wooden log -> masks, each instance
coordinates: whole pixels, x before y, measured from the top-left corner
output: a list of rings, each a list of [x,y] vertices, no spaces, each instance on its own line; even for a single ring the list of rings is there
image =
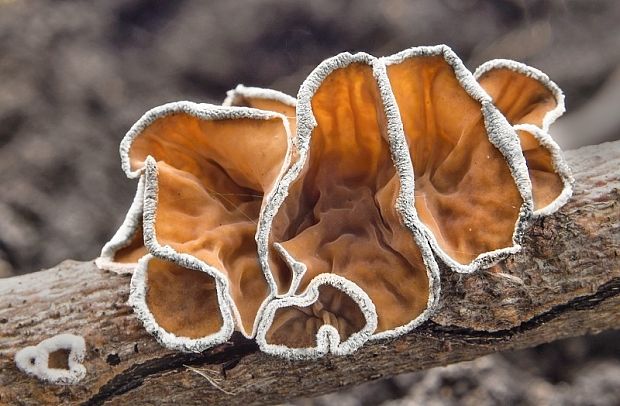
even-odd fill
[[[537,221],[530,230],[522,251],[488,270],[470,275],[458,275],[442,269],[442,296],[440,310],[431,320],[413,332],[397,339],[369,343],[353,355],[345,357],[329,356],[317,361],[292,362],[268,356],[260,352],[254,342],[236,335],[228,342],[197,355],[164,350],[144,330],[127,305],[129,278],[98,270],[92,262],[65,261],[55,268],[32,274],[0,280],[0,404],[56,404],[60,403],[109,404],[175,403],[180,404],[235,404],[274,403],[300,396],[318,395],[370,380],[471,359],[494,352],[530,347],[562,338],[620,328],[620,145],[619,141],[580,149],[566,154],[576,179],[574,197],[557,214]],[[14,356],[18,350],[60,333],[70,333],[83,336],[87,342],[86,377],[76,385],[58,386],[47,384],[26,375],[16,368]]]

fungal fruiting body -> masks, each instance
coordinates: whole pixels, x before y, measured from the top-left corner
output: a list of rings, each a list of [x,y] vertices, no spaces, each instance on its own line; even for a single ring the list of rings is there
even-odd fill
[[[564,160],[559,147],[549,134],[549,126],[565,112],[564,96],[559,87],[549,79],[547,75],[537,69],[515,61],[499,59],[482,64],[474,73],[475,77],[492,98],[494,103],[517,132],[523,154],[527,162],[528,172],[532,185],[534,216],[541,216],[551,214],[568,201],[572,193],[572,177],[570,169]]]
[[[271,193],[290,158],[292,138],[286,117],[279,113],[244,107],[226,107],[184,102],[167,105],[154,109],[139,121],[126,138],[127,152],[125,166],[129,175],[145,177],[143,213],[144,243],[151,254],[141,260],[132,280],[132,293],[130,299],[147,328],[168,345],[185,350],[196,350],[227,340],[235,327],[249,337],[254,334],[257,313],[272,291],[258,261],[255,238],[263,197]]]
[[[406,218],[410,215],[408,202],[413,202],[412,189],[402,185],[409,168],[400,160],[398,146],[403,145],[402,133],[397,132],[398,122],[394,102],[389,96],[389,84],[384,68],[377,59],[365,54],[342,54],[319,65],[302,86],[298,99],[298,123],[296,144],[299,158],[283,177],[279,192],[266,201],[265,217],[273,219],[259,233],[259,242],[269,239],[263,246],[273,245],[267,267],[276,282],[279,297],[268,305],[257,339],[262,348],[271,352],[302,357],[320,355],[329,350],[338,354],[350,353],[374,335],[383,336],[406,331],[427,317],[437,298],[439,289],[437,266],[427,242]]]
[[[52,384],[59,384],[68,385],[75,384],[85,377],[86,373],[86,369],[82,364],[85,354],[86,349],[83,337],[70,334],[60,334],[44,340],[35,346],[29,346],[22,349],[15,355],[15,361],[18,368],[25,373]]]
[[[129,300],[143,324],[164,346],[185,351],[200,351],[227,340],[235,329],[256,340],[263,351],[289,358],[316,358],[329,352],[339,355],[351,353],[369,340],[403,335],[429,318],[436,309],[440,293],[438,259],[455,272],[472,272],[492,265],[517,249],[531,219],[557,210],[570,197],[572,179],[558,147],[548,134],[550,124],[564,111],[562,91],[540,71],[512,61],[498,60],[485,63],[473,75],[447,46],[416,47],[388,57],[344,53],[324,61],[303,82],[296,100],[277,91],[240,86],[229,92],[222,106],[184,102],[172,103],[151,110],[132,127],[121,144],[122,166],[129,178],[139,178],[137,194],[122,227],[104,249],[97,265],[112,270],[133,270]]]
[[[143,228],[144,176],[139,175],[137,190],[133,201],[122,224],[110,241],[105,244],[100,255],[95,261],[99,268],[119,273],[133,273],[139,259],[143,257],[148,251],[144,245]],[[289,122],[289,127],[294,131],[296,99],[276,90],[247,87],[239,84],[235,89],[228,91],[227,96],[223,103],[223,106],[249,107],[279,113],[287,117]],[[134,136],[127,135],[121,145],[121,151],[122,162],[126,163],[130,161],[128,154]],[[124,163],[123,168],[129,178],[136,178],[136,174],[129,171]]]

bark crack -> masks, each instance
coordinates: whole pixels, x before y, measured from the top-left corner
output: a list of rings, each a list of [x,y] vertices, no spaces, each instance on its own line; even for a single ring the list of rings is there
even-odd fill
[[[147,377],[157,374],[180,369],[185,365],[207,365],[220,364],[224,365],[234,361],[235,365],[243,358],[257,351],[258,347],[254,341],[244,338],[241,334],[235,333],[229,342],[198,354],[176,353],[139,364],[134,365],[116,376],[101,387],[98,393],[82,404],[86,406],[100,405],[116,396],[124,394],[142,385]],[[419,328],[410,334],[414,335],[419,334],[435,338],[444,339],[456,342],[465,342],[469,344],[488,345],[508,341],[514,336],[536,328],[569,311],[580,311],[592,309],[607,299],[620,295],[620,278],[615,278],[600,286],[594,294],[575,298],[566,303],[558,305],[543,313],[513,328],[490,332],[450,326],[442,326],[429,320]]]
[[[240,333],[235,333],[230,341],[200,353],[174,353],[163,357],[150,360],[146,362],[134,365],[117,375],[101,387],[98,393],[81,405],[88,406],[100,405],[116,396],[126,393],[142,385],[147,377],[161,373],[181,369],[185,365],[201,365],[226,364],[233,360],[239,360],[259,350],[255,342],[244,337]],[[222,373],[226,373],[223,368]]]

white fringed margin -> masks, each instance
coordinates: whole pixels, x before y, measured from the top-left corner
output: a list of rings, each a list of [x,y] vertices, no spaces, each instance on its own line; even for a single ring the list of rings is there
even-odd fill
[[[44,340],[35,346],[28,346],[19,351],[15,356],[16,365],[22,372],[52,384],[67,385],[72,385],[77,383],[86,376],[86,369],[81,363],[84,359],[86,351],[85,340],[80,336],[69,334],[60,334]],[[68,369],[49,368],[49,354],[59,350],[65,350],[69,351],[68,360]]]
[[[102,249],[100,256],[95,260],[95,264],[99,269],[112,271],[118,274],[132,274],[138,263],[121,263],[115,261],[115,255],[121,249],[130,245],[137,233],[141,231],[143,212],[144,178],[145,177],[141,176],[138,183],[136,194],[123,222],[110,241],[106,243]]]
[[[573,193],[572,185],[574,182],[571,169],[565,160],[564,156],[559,146],[548,133],[535,125],[527,124],[519,124],[514,126],[515,130],[520,131],[525,131],[533,135],[540,145],[549,151],[552,159],[553,166],[556,172],[561,179],[563,184],[563,189],[559,196],[546,206],[533,212],[535,218],[546,216],[555,213],[561,207],[568,202]]]
[[[265,352],[292,359],[321,357],[331,350],[332,354],[343,355],[352,352],[369,339],[379,339],[398,336],[410,331],[425,321],[434,313],[440,292],[440,280],[438,268],[429,245],[424,237],[414,225],[417,218],[414,207],[413,170],[399,114],[384,66],[381,60],[364,53],[353,54],[343,53],[326,60],[316,67],[301,86],[298,96],[297,115],[297,135],[298,159],[284,176],[271,197],[265,201],[263,217],[265,221],[259,225],[257,242],[261,258],[265,258],[268,251],[270,230],[273,219],[287,196],[290,186],[299,176],[307,161],[312,133],[317,124],[311,105],[312,98],[325,79],[335,70],[344,68],[354,63],[363,63],[371,67],[381,95],[387,120],[388,140],[393,160],[401,185],[396,207],[404,223],[411,231],[423,257],[429,280],[429,294],[427,306],[424,312],[405,325],[373,335],[376,326],[370,331],[370,321],[377,319],[376,309],[370,297],[354,283],[336,274],[322,274],[314,278],[305,292],[299,295],[293,295],[306,270],[306,266],[292,257],[280,244],[274,243],[276,249],[293,272],[293,279],[289,291],[269,304],[258,331],[257,340],[261,349]],[[359,305],[367,320],[367,324],[363,330],[341,343],[341,339],[337,330],[329,325],[323,325],[317,334],[317,347],[301,349],[269,344],[265,339],[272,322],[276,309],[289,306],[308,306],[318,299],[318,287],[322,284],[330,284],[337,287],[350,296]],[[262,264],[271,274],[269,263],[265,260]]]
[[[277,287],[270,273],[265,275],[271,294],[264,299],[254,322],[253,330],[249,332],[245,331],[238,309],[231,296],[228,279],[223,272],[191,255],[177,252],[172,247],[160,245],[157,239],[155,226],[157,213],[158,189],[158,179],[157,166],[154,157],[148,156],[143,169],[144,176],[143,225],[145,245],[152,256],[169,261],[188,269],[206,273],[215,279],[218,299],[224,324],[221,330],[207,337],[196,339],[185,337],[178,337],[164,330],[157,324],[146,303],[146,292],[148,284],[146,272],[150,255],[141,260],[131,282],[130,303],[136,310],[137,315],[151,334],[155,335],[160,343],[166,347],[189,352],[199,352],[228,339],[236,327],[247,338],[254,338],[264,306],[274,297]],[[269,120],[276,119],[281,121],[287,135],[287,152],[279,175],[276,180],[277,184],[285,169],[289,165],[292,148],[292,138],[286,117],[278,113],[243,107],[227,107],[187,102],[179,102],[165,105],[147,112],[134,128],[140,129],[131,132],[125,147],[128,156],[133,141],[146,128],[158,119],[173,114],[184,113],[203,120],[225,120],[244,119]],[[264,195],[269,198],[271,191]],[[259,223],[263,220],[260,214]]]
[[[512,127],[517,131],[525,131],[531,134],[537,139],[540,144],[550,152],[555,170],[562,180],[564,187],[560,195],[551,203],[545,207],[537,210],[533,213],[534,217],[546,216],[555,212],[569,200],[572,195],[572,188],[573,178],[569,167],[564,158],[561,150],[557,144],[552,138],[549,133],[549,128],[565,111],[565,97],[562,91],[557,84],[552,81],[545,73],[535,68],[516,61],[504,59],[496,59],[487,62],[478,67],[474,73],[474,77],[478,80],[492,70],[505,69],[521,74],[537,81],[549,90],[556,102],[556,107],[544,115],[541,128],[532,124],[517,124]]]
[[[527,224],[533,213],[533,202],[530,183],[526,162],[521,151],[518,137],[515,131],[500,112],[492,103],[491,98],[475,79],[473,75],[453,51],[446,45],[423,47],[414,47],[381,59],[387,66],[401,63],[408,59],[421,57],[440,56],[451,66],[457,79],[465,91],[480,104],[489,140],[505,157],[515,183],[523,201],[512,237],[512,246],[499,249],[481,254],[468,264],[463,264],[455,260],[441,248],[434,234],[418,217],[416,212],[414,219],[418,228],[424,232],[435,254],[453,270],[460,273],[471,273],[483,268],[487,268],[521,249],[520,242]],[[411,209],[415,214],[415,206]]]
[[[362,346],[371,336],[377,326],[377,312],[371,299],[358,285],[336,274],[321,274],[314,278],[302,294],[289,296],[276,299],[269,302],[262,315],[260,325],[256,336],[256,340],[261,350],[266,353],[290,359],[311,359],[321,357],[330,352],[335,355],[345,355],[350,354]],[[267,342],[266,336],[273,321],[276,311],[281,308],[295,306],[304,307],[312,305],[319,297],[319,289],[320,285],[330,285],[346,294],[356,302],[365,318],[366,323],[361,330],[353,334],[343,342],[338,331],[334,326],[325,324],[320,327],[316,335],[316,346],[307,348],[290,348],[283,345],[271,344]]]
[[[242,105],[242,98],[272,100],[294,108],[297,102],[295,98],[282,92],[271,89],[252,87],[247,87],[241,84],[240,84],[234,89],[227,91],[227,96],[221,105],[226,106],[237,106]]]
[[[222,272],[190,255],[178,253],[168,246],[160,246],[154,233],[157,202],[157,169],[155,161],[149,156],[144,168],[132,171],[129,162],[129,151],[134,138],[158,118],[181,111],[203,119],[231,119],[242,117],[261,119],[273,118],[279,114],[235,106],[239,97],[264,98],[295,106],[295,99],[278,91],[241,86],[229,91],[223,107],[187,102],[171,103],[151,110],[131,128],[121,143],[120,151],[123,169],[129,178],[139,177],[145,170],[144,205],[144,232],[145,244],[151,253],[141,260],[132,278],[130,301],[145,326],[164,346],[184,351],[200,351],[228,339],[235,326],[247,337],[255,336],[263,351],[290,359],[316,358],[331,352],[336,355],[350,354],[366,341],[399,336],[418,326],[434,313],[440,293],[440,276],[433,252],[457,272],[468,273],[491,265],[520,249],[519,243],[527,221],[533,216],[531,184],[516,130],[530,131],[553,156],[555,165],[567,188],[549,210],[554,210],[565,202],[570,195],[571,176],[560,150],[546,132],[549,125],[564,111],[563,96],[556,84],[549,85],[558,101],[558,107],[545,117],[542,130],[524,125],[512,127],[492,103],[491,99],[455,54],[445,45],[429,47],[415,47],[391,56],[379,59],[363,53],[355,54],[344,53],[323,61],[302,84],[298,96],[296,137],[292,146],[289,136],[289,152],[273,190],[265,195],[259,218],[256,236],[259,260],[272,294],[261,304],[251,335],[244,331],[237,308],[230,295],[228,281]],[[317,124],[311,109],[312,97],[329,74],[353,63],[364,63],[371,66],[381,94],[387,121],[388,141],[401,186],[396,206],[404,224],[412,233],[424,259],[430,286],[427,310],[413,320],[392,330],[374,334],[377,324],[377,312],[371,299],[358,285],[336,274],[322,274],[314,278],[303,294],[294,294],[306,270],[305,264],[297,261],[279,244],[273,245],[294,272],[291,289],[285,294],[278,294],[274,278],[269,267],[269,236],[273,219],[287,195],[290,185],[299,177],[308,156],[312,131]],[[513,246],[482,254],[469,264],[459,264],[440,248],[434,234],[419,220],[414,203],[414,174],[400,115],[386,71],[386,65],[401,63],[410,57],[442,56],[453,69],[458,80],[468,94],[480,104],[490,142],[504,155],[523,201],[513,236]],[[153,256],[171,261],[181,266],[211,275],[215,280],[224,326],[218,333],[199,339],[177,337],[158,326],[146,304],[146,269]],[[338,332],[333,326],[325,325],[320,328],[316,338],[317,346],[309,348],[293,348],[267,343],[266,336],[277,310],[289,306],[309,306],[317,300],[319,287],[325,284],[333,286],[350,296],[359,306],[367,322],[363,329],[342,342]],[[481,66],[476,72],[476,77],[497,66],[525,69],[512,61],[493,62]],[[539,79],[547,76],[528,66],[527,74]],[[299,158],[290,166],[291,149],[298,147]],[[118,244],[128,233],[119,231]],[[283,121],[289,135],[288,121],[282,116]]]

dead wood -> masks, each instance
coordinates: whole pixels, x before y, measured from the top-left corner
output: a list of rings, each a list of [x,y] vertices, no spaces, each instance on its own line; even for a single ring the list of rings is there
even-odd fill
[[[273,403],[300,396],[313,396],[370,380],[471,359],[494,352],[530,347],[563,338],[620,328],[620,142],[580,148],[566,154],[576,179],[574,197],[555,215],[540,220],[531,228],[522,251],[489,270],[471,275],[457,275],[442,269],[442,306],[434,318],[415,331],[398,339],[367,344],[354,355],[346,357],[326,357],[318,361],[290,362],[261,354],[253,342],[236,335],[229,342],[199,354],[172,352],[161,347],[144,330],[126,304],[130,278],[100,271],[90,262],[66,261],[54,268],[32,274],[0,280],[0,404],[82,403],[87,404],[140,404],[144,403],[211,404]],[[18,350],[60,333],[70,333],[83,336],[87,343],[86,378],[76,385],[63,387],[45,384],[16,369],[13,357]]]

